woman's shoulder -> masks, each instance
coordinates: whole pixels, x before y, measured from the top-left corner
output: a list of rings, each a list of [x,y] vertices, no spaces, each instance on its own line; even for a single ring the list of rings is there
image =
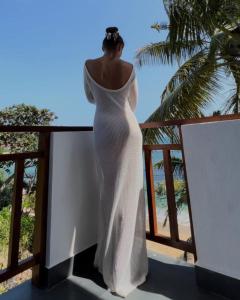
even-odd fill
[[[86,59],[84,65],[86,66],[87,70],[91,70],[89,71],[94,73],[96,70],[100,70],[101,68],[101,60],[100,58],[97,58],[93,59]]]
[[[89,67],[97,65],[95,64],[98,63],[99,59],[97,58],[95,59],[86,59],[84,63],[84,66],[85,64],[88,68]]]
[[[87,67],[92,65],[94,63],[95,59],[86,59],[84,63],[84,65],[88,66]]]
[[[121,59],[121,61],[120,59],[121,63],[123,66],[124,67],[127,69],[131,70],[135,67],[134,66],[132,63],[125,61]]]
[[[98,58],[87,59],[85,60],[85,64],[89,64],[90,65],[94,64],[99,63],[102,61],[102,57],[96,57]]]
[[[121,68],[126,75],[127,78],[131,78],[129,77],[134,78],[135,76],[135,72],[134,65],[132,63],[122,60],[121,65],[122,63],[122,68]]]

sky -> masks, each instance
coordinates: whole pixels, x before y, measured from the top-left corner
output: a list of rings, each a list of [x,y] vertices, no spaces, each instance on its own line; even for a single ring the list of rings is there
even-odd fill
[[[59,117],[53,124],[58,125],[92,125],[95,111],[95,105],[89,103],[86,98],[83,87],[83,66],[86,59],[98,57],[104,55],[101,49],[102,41],[105,35],[105,28],[111,26],[117,26],[125,42],[125,47],[121,58],[134,64],[134,57],[137,50],[147,44],[165,39],[166,32],[159,33],[150,27],[155,22],[167,22],[167,17],[162,4],[162,0],[123,0],[119,1],[111,0],[0,0],[0,109],[11,105],[23,103],[35,105],[40,108],[47,108],[54,112]],[[160,96],[166,84],[176,70],[176,66],[150,65],[136,69],[138,82],[139,94],[136,116],[139,122],[144,122],[147,118],[160,104]]]

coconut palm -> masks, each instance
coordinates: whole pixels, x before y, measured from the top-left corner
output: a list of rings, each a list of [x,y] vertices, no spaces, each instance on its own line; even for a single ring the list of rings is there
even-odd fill
[[[183,207],[183,206],[187,204],[187,196],[186,187],[184,179],[184,168],[183,161],[181,158],[173,156],[171,159],[172,171],[174,176],[180,179],[175,181],[174,182],[174,187],[175,191],[176,203],[177,212],[181,212],[180,211]],[[164,185],[160,184],[155,192],[160,196],[166,195],[166,189]],[[155,163],[154,165],[154,169],[163,170],[164,168],[164,162],[165,161],[161,160],[160,161]],[[168,216],[168,212],[167,210],[167,214],[163,224],[163,226],[165,226],[167,221]]]
[[[171,160],[172,170],[173,174],[177,177],[183,178],[184,176],[183,160],[181,158],[173,156],[172,158],[171,156]],[[161,160],[160,161],[154,164],[154,168],[161,170],[163,170],[164,166],[164,162],[165,161]]]
[[[172,170],[173,174],[174,175],[180,179],[181,180],[175,181],[174,180],[174,185],[176,204],[177,213],[181,213],[180,212],[187,203],[187,194],[186,185],[184,179],[184,168],[183,161],[181,158],[173,156],[171,159]],[[156,192],[159,196],[166,196],[166,188],[164,188],[164,185],[160,184],[157,189]],[[154,168],[162,170],[164,169],[164,164],[163,160],[160,160],[160,161],[154,164]],[[167,209],[165,218],[162,225],[164,228],[167,224],[168,219],[169,217],[169,213]],[[187,261],[188,257],[188,252],[184,251],[183,255],[183,259]],[[185,242],[192,243],[192,237],[189,237]]]
[[[222,88],[222,80],[231,76],[234,80],[235,86],[231,93],[231,96],[226,100],[225,105],[221,113],[239,113],[240,109],[240,22],[240,0],[235,0],[163,0],[164,4],[169,20],[169,25],[158,23],[151,25],[156,31],[168,30],[167,40],[156,43],[152,43],[143,47],[136,52],[136,60],[139,67],[148,64],[154,64],[159,63],[172,65],[177,62],[179,64],[179,68],[170,80],[164,90],[161,96],[161,104],[149,117],[145,122],[187,118],[195,118],[204,116],[204,111],[209,103],[214,100],[214,96]],[[158,139],[163,140],[164,135],[162,130],[144,130],[144,136],[148,143],[155,143]],[[165,129],[164,134],[170,135]]]

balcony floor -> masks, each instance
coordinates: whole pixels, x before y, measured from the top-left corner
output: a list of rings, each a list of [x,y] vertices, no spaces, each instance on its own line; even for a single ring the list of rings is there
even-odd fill
[[[191,265],[181,261],[175,261],[172,259],[152,251],[148,250],[149,262],[149,276],[147,281],[128,295],[127,300],[165,300],[169,299],[174,300],[217,300],[223,299],[222,297],[206,293],[198,288],[195,281],[194,269]],[[77,276],[70,276],[65,280],[48,290],[41,290],[33,286],[32,285],[30,280],[9,291],[1,296],[1,300],[48,300],[52,299],[63,300],[95,300],[102,299],[106,300],[123,299],[110,293],[106,288],[101,276],[98,272],[89,271],[88,273],[81,274]]]

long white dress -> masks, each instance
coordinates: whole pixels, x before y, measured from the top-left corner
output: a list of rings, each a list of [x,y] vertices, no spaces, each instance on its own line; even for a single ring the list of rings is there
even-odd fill
[[[94,265],[102,273],[104,281],[108,287],[108,290],[116,293],[122,297],[126,297],[129,293],[146,280],[146,276],[148,272],[148,261],[146,243],[146,228],[145,203],[143,187],[143,167],[142,144],[142,134],[138,122],[134,113],[138,97],[138,86],[134,66],[131,75],[125,85],[115,91],[102,86],[95,81],[84,63],[84,86],[86,95],[89,102],[96,105],[96,109],[94,119],[94,140],[100,185],[100,191],[98,217],[98,235],[97,248],[94,261]]]

